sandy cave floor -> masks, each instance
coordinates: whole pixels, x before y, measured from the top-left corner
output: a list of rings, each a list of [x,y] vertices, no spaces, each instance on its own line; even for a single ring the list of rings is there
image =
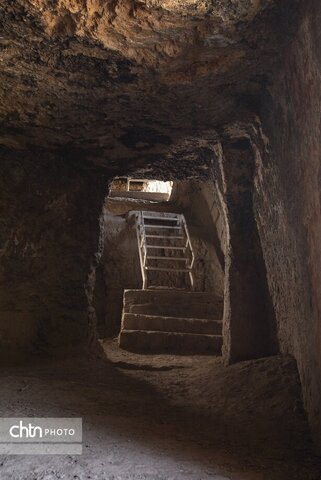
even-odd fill
[[[84,452],[82,456],[0,456],[0,480],[37,480],[71,479],[78,480],[148,480],[321,480],[321,459],[313,455],[306,420],[300,398],[300,390],[295,364],[290,357],[276,357],[241,363],[228,367],[224,366],[219,357],[200,356],[138,355],[119,350],[115,339],[103,342],[108,361],[104,362],[80,358],[1,369],[1,416],[83,416]]]

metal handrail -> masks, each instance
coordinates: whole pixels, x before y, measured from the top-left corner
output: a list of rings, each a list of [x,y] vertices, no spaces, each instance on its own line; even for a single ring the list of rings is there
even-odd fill
[[[191,259],[190,264],[186,266],[190,271],[189,273],[190,281],[192,289],[194,288],[194,277],[192,272],[193,264],[194,266],[195,257],[190,237],[187,227],[186,221],[184,216],[185,215],[181,214],[181,221],[184,228],[184,230],[186,237],[186,242],[185,247],[190,249],[191,255]]]
[[[145,290],[147,286],[147,277],[145,268],[146,256],[147,255],[143,255],[143,249],[144,240],[144,233],[143,235],[141,231],[142,229],[142,212],[138,212],[136,215],[135,222],[136,228],[136,232],[138,247],[140,263],[141,270],[143,282],[143,289]],[[145,249],[146,251],[146,246]]]
[[[189,249],[191,253],[191,259],[189,267],[192,268],[193,268],[195,257],[191,241],[189,233],[187,227],[185,218],[183,214],[182,213],[181,218],[182,224],[184,228],[184,232],[186,236],[186,239],[185,248],[189,248]]]

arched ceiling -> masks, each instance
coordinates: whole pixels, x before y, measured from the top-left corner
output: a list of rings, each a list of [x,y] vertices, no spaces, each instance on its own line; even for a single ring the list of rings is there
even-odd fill
[[[184,144],[185,138],[202,137],[204,132],[236,119],[246,119],[256,107],[258,97],[270,81],[292,21],[290,13],[294,11],[293,2],[273,0],[64,0],[0,0],[0,89],[0,143],[6,150],[62,154],[75,159],[84,158],[96,164],[122,166],[128,162],[156,158]]]

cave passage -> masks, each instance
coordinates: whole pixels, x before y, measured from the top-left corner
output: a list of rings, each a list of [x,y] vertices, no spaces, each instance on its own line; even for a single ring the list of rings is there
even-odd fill
[[[103,211],[104,231],[104,252],[96,273],[95,304],[100,334],[119,334],[122,319],[130,323],[136,319],[139,324],[145,320],[150,327],[148,331],[150,337],[154,331],[153,325],[159,331],[160,323],[175,323],[174,316],[182,321],[186,315],[190,318],[182,327],[181,340],[188,331],[187,324],[192,322],[192,311],[194,307],[194,316],[205,322],[207,318],[222,322],[222,314],[224,274],[224,251],[225,239],[224,224],[211,182],[191,181],[161,182],[163,187],[170,187],[171,197],[159,199],[158,192],[153,191],[148,198],[135,195],[139,184],[138,194],[142,193],[143,183],[135,179],[134,196],[121,196],[125,190],[116,183],[118,189],[112,189],[105,202]],[[127,315],[123,309],[125,299],[124,290],[136,291],[137,296],[145,295],[145,300],[136,298]],[[139,311],[139,302],[146,303],[145,314]],[[196,299],[189,307],[186,303],[191,296]],[[180,307],[170,309],[172,303],[181,303]],[[192,333],[197,331],[197,327],[192,326]],[[145,293],[139,294],[139,290],[149,290]],[[200,302],[203,303],[203,317]],[[165,328],[164,333],[171,334]],[[124,181],[121,185],[127,188]]]

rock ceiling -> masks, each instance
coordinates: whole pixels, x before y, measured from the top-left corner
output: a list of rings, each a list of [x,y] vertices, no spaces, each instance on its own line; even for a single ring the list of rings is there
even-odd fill
[[[230,121],[246,117],[248,111],[254,106],[261,91],[269,82],[285,37],[284,32],[290,22],[288,2],[275,0],[16,0],[0,0],[0,119],[1,123],[0,142],[5,151],[33,152],[38,155],[52,152],[76,158],[83,157],[97,164],[120,165],[131,159],[154,158],[181,144],[188,136],[202,138],[202,133]]]

